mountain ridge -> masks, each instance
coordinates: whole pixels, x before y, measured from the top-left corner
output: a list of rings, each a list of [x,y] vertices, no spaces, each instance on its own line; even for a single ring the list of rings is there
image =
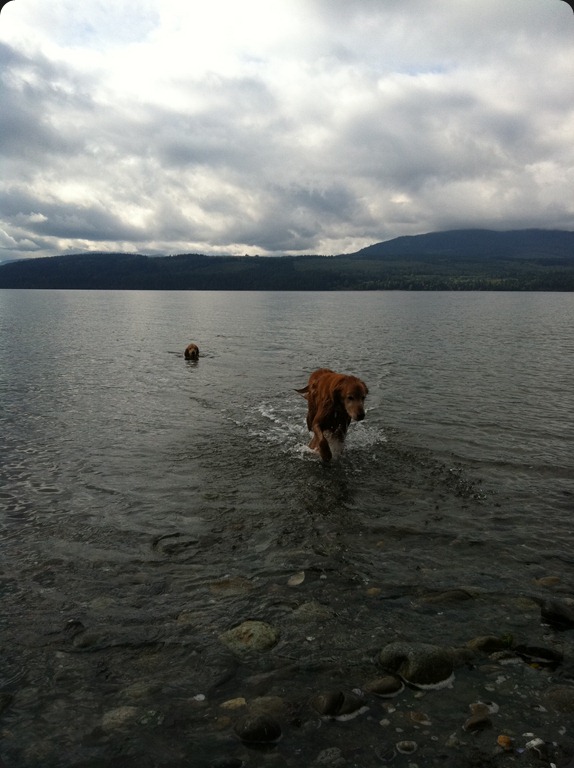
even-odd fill
[[[368,246],[354,253],[329,256],[314,255],[257,257],[253,256],[216,256],[194,253],[186,253],[168,256],[149,256],[131,253],[81,253],[0,263],[0,288],[129,290],[496,290],[574,291],[574,232],[563,230],[526,229],[518,230],[458,229],[395,238]]]

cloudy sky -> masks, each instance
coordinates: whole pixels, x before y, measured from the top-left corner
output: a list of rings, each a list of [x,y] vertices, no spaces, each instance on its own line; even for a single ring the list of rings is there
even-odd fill
[[[246,254],[343,253],[398,236],[463,227],[510,229],[529,227],[574,229],[574,12],[563,0],[153,0],[11,0],[0,13],[0,260],[93,250],[168,254],[186,252]]]

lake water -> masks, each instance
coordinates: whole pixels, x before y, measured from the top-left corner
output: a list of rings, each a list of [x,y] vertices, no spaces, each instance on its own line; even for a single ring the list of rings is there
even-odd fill
[[[563,747],[574,740],[573,718],[539,704],[552,686],[574,687],[574,631],[556,631],[541,623],[540,606],[548,598],[568,604],[574,597],[574,293],[291,293],[0,291],[0,755],[8,768],[135,766],[378,766],[393,758],[393,765],[491,765],[499,732],[510,731],[519,751],[531,734]],[[368,699],[369,712],[347,722],[320,720],[307,705],[311,696],[326,689],[363,690],[366,679],[380,676],[375,657],[385,644],[398,641],[460,646],[483,634],[511,638],[509,642],[554,649],[565,658],[556,670],[486,659],[462,667],[450,689],[424,692],[409,689],[392,703]],[[342,459],[325,466],[307,449],[306,402],[294,392],[318,366],[359,375],[369,386],[366,421],[351,426]],[[239,714],[262,696],[275,709],[283,734],[277,745],[263,749],[244,745],[233,730]],[[242,655],[225,647],[220,635],[247,620],[265,621],[281,634],[273,649]],[[493,730],[469,734],[461,729],[470,703],[486,696],[500,706]],[[399,738],[417,741],[416,755],[393,754]],[[407,725],[406,715],[422,708],[433,725]],[[182,352],[191,340],[202,350],[198,363],[184,361]]]

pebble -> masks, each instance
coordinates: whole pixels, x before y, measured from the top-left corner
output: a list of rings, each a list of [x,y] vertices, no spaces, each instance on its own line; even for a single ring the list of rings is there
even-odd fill
[[[477,637],[467,642],[467,647],[475,651],[483,653],[487,655],[507,650],[509,646],[509,639],[502,637],[488,635]]]
[[[487,715],[497,713],[499,710],[499,706],[495,703],[490,701],[482,702],[484,701],[479,701],[470,704],[469,707],[473,715]]]
[[[9,693],[5,692],[0,692],[0,714],[9,707],[13,699],[13,695]]]
[[[140,710],[136,707],[132,706],[122,706],[106,712],[102,717],[102,730],[117,730],[132,724],[135,720]]]
[[[452,589],[437,594],[429,595],[422,598],[422,602],[429,603],[434,603],[451,602],[471,600],[473,597],[468,591],[461,589]]]
[[[395,642],[384,647],[380,652],[379,661],[382,667],[388,671],[397,673],[407,683],[415,687],[426,690],[431,689],[439,689],[450,686],[454,680],[452,649],[425,643],[417,643]]]
[[[346,761],[341,751],[338,747],[330,747],[332,748],[327,748],[321,751],[313,763],[315,765],[323,765],[330,766],[333,768],[338,768],[345,765]]]
[[[514,649],[515,653],[524,661],[528,664],[534,667],[547,667],[554,669],[561,664],[563,660],[563,656],[560,652],[550,649],[535,646],[517,645]]]
[[[294,574],[288,579],[287,584],[290,586],[297,586],[303,583],[305,579],[305,571],[301,571]]]
[[[265,622],[257,621],[246,621],[241,624],[221,634],[219,638],[230,650],[241,653],[247,651],[261,651],[268,650],[277,644],[279,637],[279,632],[270,625]]]
[[[407,718],[414,724],[420,726],[430,726],[432,723],[428,715],[423,712],[412,711],[407,714]]]
[[[233,699],[228,700],[220,704],[220,709],[231,710],[235,710],[246,706],[246,699],[242,697],[238,697]]]
[[[463,730],[471,732],[475,732],[483,730],[492,727],[492,722],[488,715],[483,713],[473,715],[465,721],[463,726]]]
[[[234,731],[244,743],[273,743],[279,740],[282,734],[280,725],[275,719],[268,715],[247,715],[235,724]]]
[[[415,741],[403,740],[396,743],[396,749],[399,753],[404,754],[413,754],[417,750],[418,746]]]
[[[396,749],[392,746],[387,745],[383,745],[382,747],[375,749],[375,754],[381,763],[390,763],[396,756]]]
[[[253,588],[251,581],[243,577],[228,577],[210,584],[210,590],[212,594],[226,596],[238,596],[248,594]]]
[[[513,739],[509,736],[505,734],[500,734],[497,738],[497,744],[506,751],[510,751],[513,746]]]
[[[543,623],[548,625],[557,630],[565,630],[574,628],[574,606],[570,603],[565,601],[547,600],[542,603],[541,608],[541,619]]]
[[[310,700],[311,707],[322,717],[339,720],[349,720],[369,710],[363,698],[354,693],[348,693],[337,690],[318,694]]]
[[[370,693],[382,698],[389,698],[394,697],[401,693],[405,689],[405,685],[399,677],[389,675],[381,678],[378,678],[366,684],[364,688],[365,692]]]
[[[548,751],[547,746],[544,740],[540,738],[535,738],[525,744],[525,749],[533,752],[542,760],[546,760],[548,755]]]
[[[231,758],[223,757],[225,758],[219,758],[211,763],[210,768],[241,768],[244,764],[242,760],[238,758],[231,757]]]
[[[545,705],[551,709],[560,713],[569,714],[574,714],[574,687],[566,686],[556,686],[549,689],[544,693],[543,698]]]
[[[293,618],[302,621],[324,621],[333,618],[334,614],[333,610],[317,601],[309,601],[297,607],[293,612]]]
[[[254,714],[269,715],[279,717],[287,716],[289,708],[284,699],[278,696],[261,696],[250,701],[248,705],[249,713]]]
[[[561,583],[561,579],[556,576],[546,576],[536,579],[534,579],[534,583],[540,586],[548,587],[555,586]]]

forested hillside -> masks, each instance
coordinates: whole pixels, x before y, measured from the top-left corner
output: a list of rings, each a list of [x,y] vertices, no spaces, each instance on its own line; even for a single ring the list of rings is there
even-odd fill
[[[512,232],[496,232],[485,230],[461,230],[400,238],[370,246],[356,253],[331,256],[232,257],[189,254],[160,257],[115,253],[90,253],[17,261],[0,266],[0,288],[164,290],[504,290],[574,291],[574,233],[561,231],[523,230]]]

